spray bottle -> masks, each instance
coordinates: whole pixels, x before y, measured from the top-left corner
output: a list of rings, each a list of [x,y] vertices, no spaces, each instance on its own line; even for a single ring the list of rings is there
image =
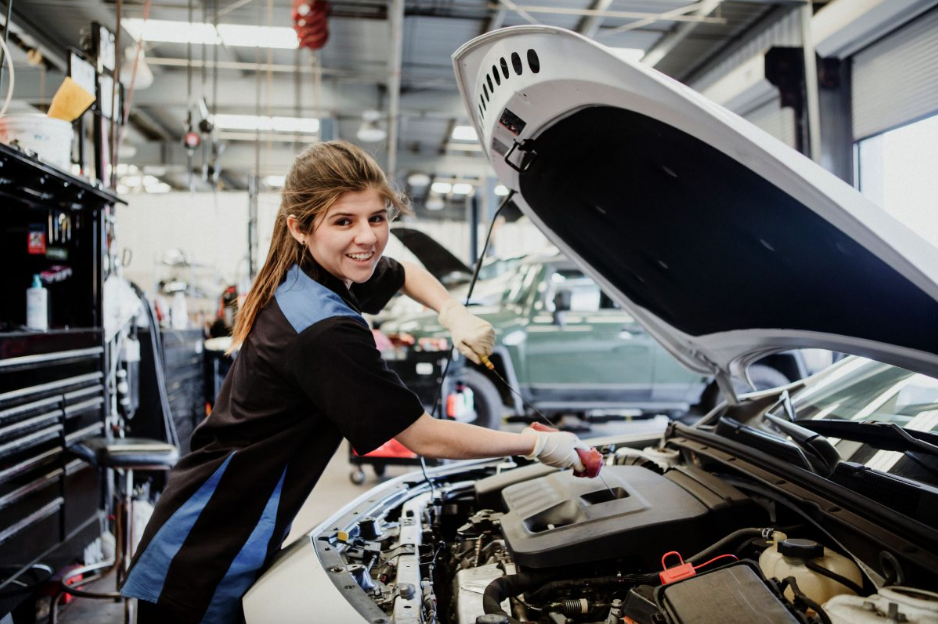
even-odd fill
[[[33,276],[33,281],[31,287],[27,289],[27,328],[39,330],[48,330],[48,292],[43,286],[40,280],[40,276],[37,274]]]

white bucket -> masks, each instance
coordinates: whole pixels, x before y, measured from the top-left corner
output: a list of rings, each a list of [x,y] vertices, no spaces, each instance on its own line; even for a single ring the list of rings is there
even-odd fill
[[[11,144],[15,139],[21,147],[36,152],[43,161],[67,171],[70,169],[73,132],[72,124],[63,120],[52,118],[42,114],[17,114],[0,118],[0,142]]]

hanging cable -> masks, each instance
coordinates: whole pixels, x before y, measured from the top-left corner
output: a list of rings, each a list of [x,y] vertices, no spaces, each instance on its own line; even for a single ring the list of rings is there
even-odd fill
[[[514,195],[515,191],[510,191],[498,207],[492,216],[483,246],[475,265],[472,277],[467,290],[465,305],[469,304],[484,259],[490,242],[496,220],[503,208],[510,202]],[[438,418],[442,418],[441,409],[441,401],[442,391],[453,357],[455,347],[451,346],[447,360],[442,372],[435,396],[431,405],[431,415]],[[432,481],[427,474],[425,458],[421,454],[420,462],[423,475],[431,489],[431,500],[434,495]]]
[[[4,60],[9,68],[9,84],[6,97],[4,99],[2,107],[0,110],[0,118],[4,115],[8,107],[11,100],[15,82],[15,77],[12,56],[9,52],[7,44],[4,40],[5,37],[0,39],[0,48],[2,48]],[[2,76],[0,76],[0,80],[2,80]]]
[[[140,36],[137,42],[130,83],[124,105],[121,117],[122,121],[118,133],[117,146],[118,150],[122,143],[124,136],[124,131],[128,121],[134,94],[139,62],[142,52],[144,41],[144,35],[149,15],[151,0],[146,0],[143,10],[142,24]]]
[[[8,0],[7,5],[7,9],[6,20],[4,26],[2,38],[2,52],[0,52],[0,82],[2,82],[3,70],[3,63],[5,60],[10,59],[10,65],[11,77],[13,72],[11,56],[7,47],[10,24],[12,16],[12,12],[13,0]],[[5,111],[7,105],[4,105],[3,110]],[[10,91],[12,94],[12,86]]]

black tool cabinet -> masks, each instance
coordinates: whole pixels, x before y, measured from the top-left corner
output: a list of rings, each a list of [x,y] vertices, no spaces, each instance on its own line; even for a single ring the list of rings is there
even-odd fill
[[[66,449],[77,441],[104,433],[109,401],[106,380],[107,360],[102,323],[102,291],[106,267],[106,213],[120,199],[106,191],[0,143],[0,299],[0,619],[28,597],[37,563],[55,569],[78,558],[85,547],[101,533],[101,478],[96,469],[70,455]],[[34,274],[45,272],[59,280],[48,285],[50,329],[45,331],[26,330],[26,292]],[[39,238],[46,252],[37,252],[35,246]]]

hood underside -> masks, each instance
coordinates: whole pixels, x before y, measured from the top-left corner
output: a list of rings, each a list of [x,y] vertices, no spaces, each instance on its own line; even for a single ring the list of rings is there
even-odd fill
[[[619,59],[612,51],[567,31],[544,27],[517,27],[490,33],[467,44],[453,55],[458,80],[484,148],[502,182],[518,193],[514,201],[560,248],[577,261],[666,348],[692,369],[726,375],[773,351],[812,346],[863,355],[938,376],[938,251],[825,170],[743,120],[657,72]],[[518,71],[500,74],[497,88],[491,79],[507,66]]]

